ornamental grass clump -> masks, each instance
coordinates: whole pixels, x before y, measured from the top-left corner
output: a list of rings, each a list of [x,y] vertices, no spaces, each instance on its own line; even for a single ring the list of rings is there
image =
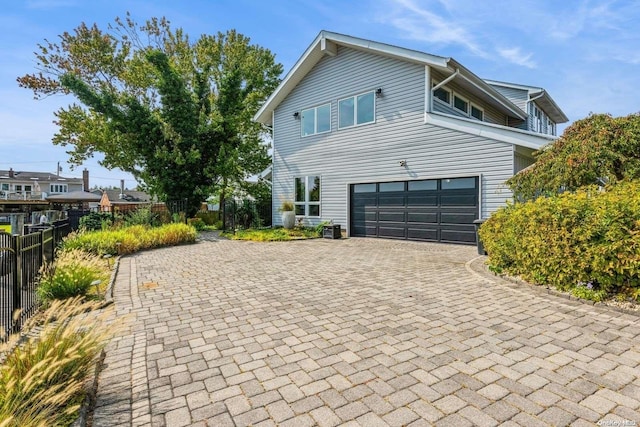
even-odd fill
[[[115,255],[125,255],[148,249],[194,242],[196,238],[197,233],[194,227],[181,223],[174,223],[156,227],[137,225],[111,230],[104,230],[76,233],[68,236],[63,243],[63,249],[80,249],[101,256],[106,254]]]
[[[0,351],[7,351],[11,346],[15,348],[0,367],[0,426],[35,426],[68,425],[77,417],[77,413],[85,395],[84,386],[100,353],[107,341],[114,333],[120,324],[107,321],[113,317],[112,311],[94,311],[98,306],[96,302],[84,302],[79,298],[62,301],[56,301],[45,311],[37,315],[28,322],[27,328],[40,327],[40,333],[23,344],[15,346],[15,336]]]
[[[53,265],[45,267],[37,291],[39,299],[45,303],[56,299],[60,300],[80,296],[86,296],[91,289],[91,285],[96,281],[105,282],[110,278],[110,269],[108,264],[99,256],[77,249],[58,252],[58,256]]]

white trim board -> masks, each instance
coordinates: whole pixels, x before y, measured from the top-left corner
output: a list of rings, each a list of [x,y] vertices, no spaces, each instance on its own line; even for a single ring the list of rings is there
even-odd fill
[[[479,121],[474,119],[468,119],[435,112],[425,112],[425,123],[459,131],[470,134],[484,137],[511,144],[525,147],[537,150],[557,139],[557,137],[535,133],[488,123]]]

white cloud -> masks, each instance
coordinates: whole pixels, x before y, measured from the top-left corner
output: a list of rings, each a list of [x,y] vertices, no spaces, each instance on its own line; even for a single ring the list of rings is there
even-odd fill
[[[500,56],[512,63],[529,68],[536,68],[537,64],[532,59],[533,53],[523,54],[518,46],[513,48],[502,48],[497,49]]]
[[[396,16],[387,17],[389,23],[398,29],[404,32],[406,37],[411,39],[429,43],[449,45],[460,45],[477,56],[486,57],[487,55],[486,51],[479,46],[474,37],[470,34],[465,26],[437,14],[425,8],[418,6],[413,0],[395,0],[394,3],[400,7]]]

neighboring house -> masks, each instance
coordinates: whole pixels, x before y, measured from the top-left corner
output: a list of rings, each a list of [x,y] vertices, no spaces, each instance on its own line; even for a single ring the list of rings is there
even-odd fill
[[[322,30],[253,119],[273,128],[273,160],[272,169],[274,226],[281,222],[277,211],[283,200],[294,200],[297,215],[310,225],[330,220],[346,228],[348,236],[365,236],[448,242],[475,243],[474,219],[487,217],[513,196],[503,183],[515,173],[533,163],[532,152],[555,140],[556,125],[569,120],[543,89],[481,79],[455,60]]]
[[[93,190],[95,194],[101,195],[101,199],[97,206],[99,210],[103,212],[120,211],[126,211],[137,208],[142,205],[147,205],[153,202],[152,196],[142,191],[126,190],[112,189],[110,190]]]
[[[0,201],[30,201],[43,200],[52,195],[69,193],[75,191],[88,191],[89,172],[85,169],[83,172],[83,178],[69,178],[50,173],[42,172],[15,171],[11,168],[8,170],[0,170]]]

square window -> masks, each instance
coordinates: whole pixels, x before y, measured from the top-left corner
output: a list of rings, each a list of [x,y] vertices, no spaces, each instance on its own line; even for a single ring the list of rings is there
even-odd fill
[[[480,109],[473,105],[471,107],[471,116],[481,121],[483,120],[483,110]]]
[[[434,97],[448,104],[450,104],[450,92],[442,88],[437,88],[433,93]]]
[[[318,205],[309,205],[309,216],[313,216],[317,217],[320,216],[320,206]]]
[[[343,99],[338,101],[339,115],[339,128],[343,128],[375,122],[375,96],[373,91],[356,96]]]
[[[468,102],[461,98],[456,95],[454,95],[454,107],[459,110],[465,112],[463,113],[468,113]]]
[[[313,108],[302,110],[301,117],[301,122],[302,136],[307,136],[330,131],[331,129],[331,104],[327,104]]]

